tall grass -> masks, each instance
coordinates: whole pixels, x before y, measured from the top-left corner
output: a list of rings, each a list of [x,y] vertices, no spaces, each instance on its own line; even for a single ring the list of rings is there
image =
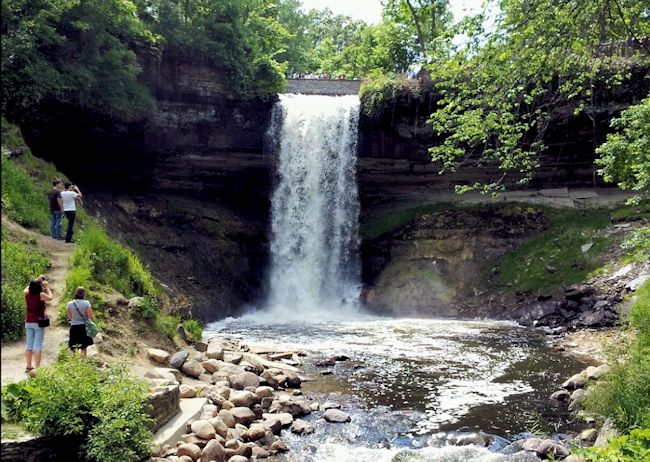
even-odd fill
[[[9,241],[3,232],[1,242],[1,263],[2,267],[1,278],[1,311],[0,311],[2,327],[1,331],[2,341],[14,340],[21,337],[24,331],[25,304],[24,289],[31,279],[44,272],[50,266],[47,258],[34,247],[22,243]]]

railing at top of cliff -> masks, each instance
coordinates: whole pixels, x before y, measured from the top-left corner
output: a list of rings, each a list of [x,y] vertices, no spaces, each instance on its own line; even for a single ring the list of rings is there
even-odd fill
[[[329,95],[333,96],[352,95],[358,95],[361,84],[361,80],[333,79],[287,79],[287,84],[286,93],[292,93],[310,95]]]

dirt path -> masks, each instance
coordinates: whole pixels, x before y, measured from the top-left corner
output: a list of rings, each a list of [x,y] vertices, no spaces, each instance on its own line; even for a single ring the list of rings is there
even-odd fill
[[[44,252],[50,261],[51,267],[46,273],[54,299],[47,305],[48,313],[53,320],[56,318],[65,284],[65,278],[69,269],[69,260],[74,250],[74,246],[27,229],[7,219],[3,215],[2,220],[2,229],[16,235],[32,239],[36,242],[39,249]],[[11,382],[15,382],[26,378],[24,356],[24,339],[12,342],[3,343],[1,350],[1,382],[3,386]],[[51,326],[46,328],[42,361],[42,365],[50,364],[55,362],[61,344],[67,344],[69,330],[67,326],[58,325],[53,322]]]

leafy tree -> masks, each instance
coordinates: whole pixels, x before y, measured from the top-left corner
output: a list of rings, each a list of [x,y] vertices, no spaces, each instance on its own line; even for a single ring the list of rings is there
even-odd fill
[[[606,142],[597,149],[597,153],[602,157],[596,161],[603,168],[599,171],[603,176],[607,182],[616,182],[621,188],[631,190],[638,193],[633,202],[650,198],[650,96],[637,105],[630,106],[627,110],[622,112],[620,118],[614,119],[611,125],[617,132],[608,134]]]
[[[136,80],[140,69],[133,49],[137,47],[155,47],[159,39],[137,18],[135,5],[129,0],[8,0],[2,2],[2,110],[12,114],[18,114],[49,98],[76,104],[110,114],[131,117],[152,107],[152,100],[144,86]]]
[[[582,111],[593,119],[593,107],[589,104],[597,86],[616,86],[627,79],[626,65],[635,60],[648,61],[649,53],[642,38],[650,35],[649,10],[637,0],[609,0],[605,2],[537,0],[522,2],[518,0],[501,0],[500,5],[501,13],[492,32],[486,33],[481,28],[481,15],[463,22],[470,38],[466,46],[460,50],[443,66],[434,66],[431,70],[441,98],[438,108],[431,117],[432,127],[445,139],[441,144],[430,149],[433,160],[441,163],[441,172],[452,171],[468,163],[497,165],[503,172],[499,179],[489,184],[477,184],[460,187],[460,192],[473,188],[481,188],[486,191],[502,188],[511,175],[521,184],[527,181],[538,164],[538,156],[545,148],[542,139],[549,122],[549,112],[560,100],[572,104],[577,112]],[[593,23],[598,27],[584,27]]]

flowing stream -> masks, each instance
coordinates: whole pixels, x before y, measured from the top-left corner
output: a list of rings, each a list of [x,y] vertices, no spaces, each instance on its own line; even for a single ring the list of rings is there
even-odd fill
[[[280,460],[295,462],[461,462],[530,461],[533,456],[509,450],[508,441],[529,430],[556,433],[564,423],[556,410],[549,408],[548,397],[566,377],[582,368],[579,363],[552,350],[541,333],[507,322],[376,318],[365,313],[358,305],[360,283],[358,253],[358,221],[359,207],[355,170],[359,102],[356,96],[343,97],[282,95],[273,115],[269,138],[277,164],[277,186],[272,196],[270,292],[266,307],[240,318],[221,321],[207,326],[204,333],[286,350],[302,350],[308,353],[304,369],[314,380],[303,383],[303,393],[319,402],[336,401],[353,417],[350,424],[327,424],[316,411],[307,417],[317,429],[312,435],[296,436],[285,430],[283,437],[292,450]],[[478,437],[487,437],[487,447],[450,445],[454,439]],[[349,359],[336,362],[332,358],[343,355]]]

